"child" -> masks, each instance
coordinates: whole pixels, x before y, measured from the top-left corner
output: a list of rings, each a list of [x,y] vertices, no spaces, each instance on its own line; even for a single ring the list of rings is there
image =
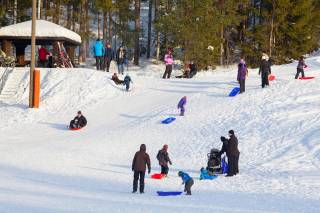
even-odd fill
[[[129,91],[130,85],[130,83],[133,83],[130,76],[127,74],[124,79],[124,83],[126,87],[126,91]]]
[[[295,76],[295,79],[299,79],[298,78],[301,72],[302,75],[302,78],[305,77],[304,72],[304,68],[307,68],[307,65],[305,63],[304,58],[305,57],[301,56],[297,67],[297,72]]]
[[[185,105],[187,101],[187,97],[185,96],[181,98],[178,104],[177,108],[180,109],[180,116],[184,116],[185,109]]]
[[[187,192],[186,195],[191,195],[191,188],[194,183],[193,179],[187,174],[187,173],[180,171],[178,172],[178,176],[182,178],[183,182],[181,183],[186,185],[185,186],[184,192]]]

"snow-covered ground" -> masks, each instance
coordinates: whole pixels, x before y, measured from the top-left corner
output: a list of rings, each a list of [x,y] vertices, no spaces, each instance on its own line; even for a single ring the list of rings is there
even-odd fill
[[[134,82],[133,89],[129,94],[109,81],[111,74],[87,69],[57,70],[41,70],[41,109],[28,109],[28,74],[24,75],[18,93],[11,99],[0,103],[0,212],[113,212],[150,212],[154,213],[199,212],[291,212],[320,212],[320,90],[319,85],[320,57],[313,57],[306,61],[309,67],[305,73],[309,76],[317,76],[315,80],[303,81],[293,79],[296,69],[296,64],[272,67],[277,78],[269,88],[261,89],[257,70],[250,70],[246,93],[233,98],[228,97],[229,91],[237,84],[235,80],[236,72],[234,68],[200,74],[194,79],[176,79],[164,80],[160,78],[164,67],[160,65],[143,64],[140,68],[129,67]],[[240,158],[240,174],[231,178],[220,177],[212,181],[199,181],[199,169],[207,163],[206,155],[210,148],[221,148],[220,135],[227,135],[228,129],[234,129],[239,140]],[[173,165],[170,167],[169,178],[159,181],[146,178],[146,194],[131,194],[132,186],[131,160],[141,143],[145,143],[152,162],[152,172],[156,172],[160,169],[156,160],[156,154],[163,144],[168,144]],[[182,190],[181,180],[176,176],[179,169],[188,172],[195,180],[192,196],[164,197],[156,196],[156,190]],[[88,127],[76,132],[65,129],[78,110],[82,110],[88,121]],[[176,103],[185,94],[188,98],[186,116],[182,118],[177,116]],[[170,125],[159,124],[161,120],[172,115],[178,119]]]

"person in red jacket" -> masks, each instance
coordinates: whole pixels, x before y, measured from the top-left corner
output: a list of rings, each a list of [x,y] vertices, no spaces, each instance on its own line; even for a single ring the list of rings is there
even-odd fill
[[[47,65],[47,58],[48,52],[44,46],[41,46],[39,50],[38,49],[39,61],[39,66],[42,67],[46,67]]]

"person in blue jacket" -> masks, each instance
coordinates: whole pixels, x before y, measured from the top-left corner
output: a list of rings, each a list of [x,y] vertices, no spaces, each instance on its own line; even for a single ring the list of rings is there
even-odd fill
[[[103,70],[104,68],[103,58],[105,54],[105,49],[103,44],[101,40],[98,38],[95,43],[93,49],[94,56],[96,59],[96,66],[97,70]]]
[[[191,187],[193,186],[194,182],[194,181],[187,173],[180,171],[178,172],[178,176],[182,178],[183,182],[181,183],[186,185],[185,186],[184,192],[186,192],[186,195],[191,195]]]
[[[187,103],[187,97],[185,96],[181,98],[178,104],[177,108],[180,109],[180,116],[184,116],[186,101]]]

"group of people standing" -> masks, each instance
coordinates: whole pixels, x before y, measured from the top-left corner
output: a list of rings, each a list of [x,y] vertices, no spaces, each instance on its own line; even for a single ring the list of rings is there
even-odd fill
[[[93,47],[93,53],[96,60],[96,69],[99,70],[109,72],[110,68],[111,61],[114,60],[116,61],[118,69],[118,74],[124,74],[124,66],[127,62],[127,54],[125,48],[122,46],[117,50],[115,55],[113,48],[112,50],[110,42],[106,42],[105,46],[102,41],[98,38],[95,43]]]
[[[261,84],[262,88],[264,88],[269,85],[269,77],[271,74],[271,62],[269,57],[267,54],[263,53],[261,59],[259,70],[259,74],[261,77]],[[246,63],[243,59],[241,59],[238,65],[238,70],[237,81],[239,82],[240,88],[240,93],[246,92],[245,91],[245,81],[248,75],[248,69]],[[297,72],[295,76],[295,79],[299,79],[298,78],[301,72],[302,77],[305,77],[304,72],[304,68],[307,68],[307,65],[305,63],[304,58],[302,55],[299,60],[297,68]]]
[[[133,185],[133,189],[132,193],[136,193],[138,189],[138,181],[140,182],[139,189],[140,193],[144,193],[145,184],[144,180],[146,171],[148,168],[148,174],[152,173],[151,172],[151,163],[149,155],[146,152],[146,147],[145,143],[140,145],[140,150],[135,153],[132,163],[132,170],[134,173]],[[226,153],[228,160],[228,164],[229,168],[226,177],[230,177],[235,175],[239,173],[239,165],[238,167],[239,157],[240,153],[238,149],[238,140],[235,135],[234,130],[229,130],[228,134],[229,136],[229,140],[225,137],[221,136],[221,140],[223,144],[219,155]],[[172,165],[172,162],[169,156],[168,150],[168,146],[166,143],[158,152],[156,157],[158,161],[161,168],[161,174],[163,177],[167,177],[169,170],[169,164]],[[185,172],[179,170],[178,176],[182,178],[183,183],[185,186],[185,191],[187,195],[191,195],[191,187],[193,186],[194,182],[193,178]]]

